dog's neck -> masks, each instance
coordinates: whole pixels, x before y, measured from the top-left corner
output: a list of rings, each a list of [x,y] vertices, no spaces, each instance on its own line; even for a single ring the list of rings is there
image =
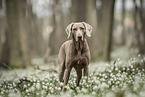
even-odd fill
[[[84,45],[84,41],[77,41],[73,40],[74,42],[74,46],[77,52],[77,55],[80,56],[81,56],[81,53]]]

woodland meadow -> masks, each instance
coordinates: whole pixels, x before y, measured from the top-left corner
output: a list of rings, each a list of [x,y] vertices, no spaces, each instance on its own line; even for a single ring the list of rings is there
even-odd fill
[[[0,97],[80,97],[84,96],[85,97],[145,97],[145,27],[145,0],[0,0]],[[58,64],[58,53],[61,46],[64,42],[72,38],[67,38],[67,34],[65,31],[66,27],[73,22],[86,22],[92,26],[92,33],[91,37],[86,37],[90,49],[91,55],[91,61],[89,65],[89,77],[82,77],[79,88],[77,87],[75,82],[77,77],[75,70],[72,70],[68,84],[65,87],[62,82],[59,81],[58,76],[59,65]],[[67,90],[63,91],[62,87],[63,89],[64,86]]]

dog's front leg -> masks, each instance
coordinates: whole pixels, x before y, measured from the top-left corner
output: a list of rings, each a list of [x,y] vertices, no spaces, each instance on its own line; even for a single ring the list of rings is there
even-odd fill
[[[76,69],[77,75],[76,85],[79,86],[80,81],[82,76],[82,69]]]
[[[87,65],[84,69],[84,71],[83,76],[87,76],[88,78],[89,69]]]
[[[69,79],[70,73],[72,68],[67,68],[65,69],[64,80],[64,85],[67,85]]]
[[[59,78],[60,82],[63,82],[63,78],[65,69],[65,66],[66,65],[62,64],[59,70]]]

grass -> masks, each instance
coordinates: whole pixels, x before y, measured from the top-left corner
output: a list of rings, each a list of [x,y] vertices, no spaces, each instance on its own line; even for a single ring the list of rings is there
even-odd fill
[[[76,75],[75,71],[72,71],[70,79],[67,86],[65,86],[66,88],[66,92],[62,91],[63,83],[60,83],[58,79],[58,74],[54,72],[50,73],[46,71],[34,70],[35,71],[29,70],[29,73],[25,74],[26,75],[15,79],[9,79],[11,78],[4,79],[0,81],[0,96],[5,97],[9,96],[10,97],[20,96],[37,97],[56,96],[60,97],[61,96],[73,97],[77,96],[81,97],[84,96],[88,97],[92,96],[97,97],[122,97],[123,95],[126,97],[143,97],[145,89],[145,57],[143,57],[139,55],[139,57],[135,58],[131,58],[128,62],[124,62],[119,59],[118,59],[112,63],[109,64],[105,63],[97,63],[99,64],[93,63],[89,66],[92,67],[90,73],[89,77],[84,77],[82,78],[80,83],[80,87],[77,87],[75,82],[76,80]],[[88,84],[86,81],[88,78]],[[98,69],[102,66],[102,68]],[[97,65],[100,64],[102,65]]]

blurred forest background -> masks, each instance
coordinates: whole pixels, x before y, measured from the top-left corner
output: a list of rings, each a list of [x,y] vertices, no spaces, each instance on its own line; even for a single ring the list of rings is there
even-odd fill
[[[123,47],[127,47],[130,51],[133,47],[133,49],[137,49],[137,53],[141,54],[145,54],[145,0],[0,0],[0,67],[4,67],[9,66],[13,68],[25,68],[32,65],[32,60],[38,58],[43,58],[46,62],[50,57],[53,61],[53,56],[57,57],[56,56],[60,47],[63,42],[67,40],[67,35],[65,31],[66,26],[72,22],[79,22],[83,21],[89,24],[93,27],[92,38],[87,38],[89,45],[91,51],[92,61],[111,61],[112,57],[112,53],[115,49]]]

